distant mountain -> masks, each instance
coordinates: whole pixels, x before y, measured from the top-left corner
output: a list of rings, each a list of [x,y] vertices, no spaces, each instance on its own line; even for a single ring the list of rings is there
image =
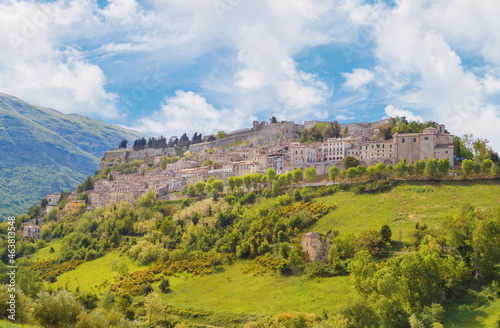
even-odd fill
[[[107,124],[84,116],[71,114],[63,114],[57,111],[32,105],[12,96],[0,92],[0,220],[10,215],[23,213],[31,206],[41,199],[45,193],[72,189],[82,182],[88,174],[93,174],[97,168],[101,156],[111,148],[116,148],[122,139],[127,139],[131,143],[134,139],[146,137],[139,132]]]

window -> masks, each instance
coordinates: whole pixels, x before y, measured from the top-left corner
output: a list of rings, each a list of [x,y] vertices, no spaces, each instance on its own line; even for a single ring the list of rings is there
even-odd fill
[[[429,140],[429,138],[427,137],[425,137],[425,140]]]
[[[405,141],[404,137],[403,139],[402,137],[402,143],[406,142]]]
[[[414,140],[415,144],[417,141],[417,139],[415,137]]]

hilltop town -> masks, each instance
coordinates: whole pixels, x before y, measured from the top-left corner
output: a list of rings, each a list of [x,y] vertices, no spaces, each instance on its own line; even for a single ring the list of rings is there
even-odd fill
[[[396,133],[386,140],[382,137],[381,128],[393,124],[395,119],[389,118],[376,122],[343,124],[312,121],[306,121],[303,125],[290,122],[278,122],[273,118],[270,123],[255,121],[252,128],[216,135],[208,135],[202,139],[200,134],[192,138],[198,141],[184,146],[177,139],[173,148],[166,141],[160,142],[158,147],[137,147],[137,141],[133,147],[112,149],[104,154],[99,169],[93,182],[93,188],[85,188],[86,200],[79,199],[80,193],[76,189],[71,192],[64,209],[70,213],[86,203],[91,208],[106,206],[109,202],[134,201],[149,190],[154,191],[161,200],[174,200],[188,197],[182,193],[189,185],[201,181],[205,181],[210,177],[222,180],[227,187],[228,177],[266,172],[270,167],[278,174],[314,166],[318,175],[328,174],[329,167],[336,166],[340,171],[343,167],[343,161],[348,156],[358,159],[361,166],[367,167],[382,163],[394,166],[404,158],[411,163],[431,157],[437,159],[448,159],[453,167],[454,155],[453,135],[447,133],[443,124],[433,124],[416,133]],[[297,142],[319,126],[334,125],[343,133],[332,138],[322,138],[318,141]],[[47,194],[44,214],[48,214],[61,198],[59,194]],[[159,140],[166,140],[162,136]]]

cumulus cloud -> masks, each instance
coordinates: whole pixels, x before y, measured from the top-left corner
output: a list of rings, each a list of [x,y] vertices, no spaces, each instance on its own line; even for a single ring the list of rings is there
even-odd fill
[[[400,90],[392,95],[391,101],[398,106],[418,110],[423,118],[445,123],[450,131],[457,134],[473,133],[477,136],[489,139],[496,149],[500,148],[500,141],[494,128],[499,126],[500,120],[499,107],[491,100],[499,93],[498,84],[500,76],[497,70],[490,69],[490,65],[497,65],[500,59],[500,53],[491,48],[500,43],[500,36],[493,32],[499,28],[497,18],[500,13],[500,7],[497,2],[488,0],[478,5],[473,0],[429,1],[401,0],[394,9],[392,14],[378,30],[375,36],[376,47],[375,52],[380,72],[384,72],[387,79],[400,82]]]
[[[163,102],[160,110],[140,120],[138,124],[132,128],[151,135],[161,135],[168,136],[175,135],[179,136],[185,132],[189,135],[194,134],[194,132],[209,134],[219,130],[232,131],[243,127],[247,127],[254,118],[238,110],[230,110],[223,108],[218,110],[208,103],[204,97],[191,91],[187,92],[178,89],[173,97],[166,97]]]
[[[415,121],[424,122],[424,120],[421,116],[417,115],[416,115],[410,111],[396,108],[392,105],[388,105],[385,109],[385,114],[390,117],[397,117],[395,116],[402,117],[406,117],[407,120],[411,121]]]
[[[365,86],[373,81],[375,77],[373,73],[366,69],[354,69],[352,73],[342,73],[342,75],[347,81],[343,84],[343,88],[350,90],[358,90]]]
[[[82,21],[86,15],[92,12],[91,3],[85,1],[67,3],[60,2],[52,3],[20,2],[11,1],[0,5],[0,40],[0,90],[42,106],[51,107],[67,113],[94,114],[98,116],[110,118],[118,116],[115,104],[118,96],[105,90],[106,78],[103,72],[98,66],[87,61],[84,57],[84,53],[76,47],[70,46],[60,46],[58,38],[61,30],[70,29],[76,24]],[[87,24],[93,20],[91,14]]]

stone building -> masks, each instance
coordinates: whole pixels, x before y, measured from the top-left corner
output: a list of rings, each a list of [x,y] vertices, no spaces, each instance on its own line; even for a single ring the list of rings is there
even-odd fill
[[[421,160],[425,160],[430,157],[437,159],[447,158],[452,166],[454,162],[454,154],[453,135],[447,134],[445,131],[445,126],[441,123],[437,129],[433,127],[429,127],[424,129],[423,133],[397,133],[392,137],[396,148],[397,163],[405,157],[409,163],[415,164],[416,161]]]
[[[60,194],[46,194],[45,197],[48,203],[48,206],[57,206],[60,198]]]
[[[308,164],[312,164],[316,163],[317,157],[317,150],[312,147],[304,145],[300,143],[291,143],[289,149],[291,164],[291,168],[302,167]]]
[[[37,225],[28,225],[23,227],[23,237],[29,237],[38,238],[40,235],[41,230],[39,226]]]
[[[301,241],[302,250],[307,256],[308,261],[313,261],[324,256],[326,250],[320,238],[320,233],[310,231],[302,235],[302,243]]]

